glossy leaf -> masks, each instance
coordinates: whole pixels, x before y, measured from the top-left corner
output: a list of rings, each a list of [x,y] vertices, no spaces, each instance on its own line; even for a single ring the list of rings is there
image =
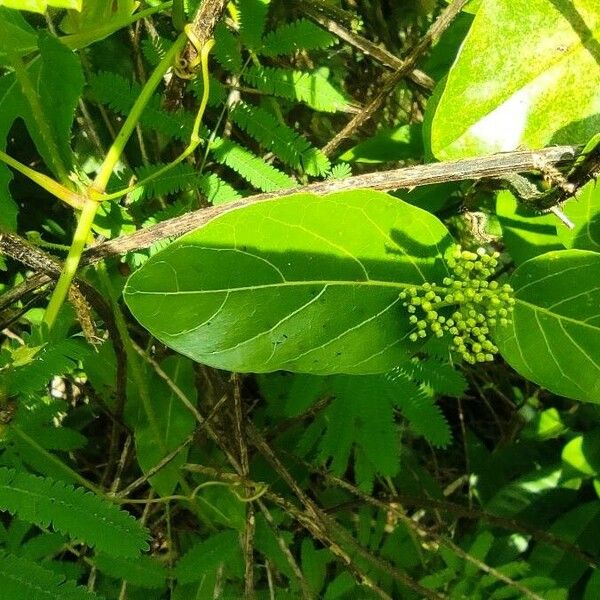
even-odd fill
[[[598,529],[600,525],[600,502],[592,501],[577,506],[564,514],[549,528],[549,532],[566,541],[570,542],[585,551],[596,553],[598,548]],[[585,573],[588,566],[584,560],[578,556],[554,545],[539,543],[530,555],[530,563],[537,573],[551,577],[558,585],[573,589],[581,576]]]
[[[509,190],[504,190],[497,194],[496,211],[502,230],[502,238],[511,256],[518,265],[532,258],[552,250],[563,249],[557,234],[557,218],[551,214],[540,214],[518,202],[514,195]]]
[[[516,304],[514,309],[512,325],[496,330],[495,337],[502,355],[520,374],[555,393],[578,400],[600,403],[600,285],[600,254],[581,250],[565,250],[546,253],[525,263],[515,271],[510,281],[515,291]]]
[[[561,143],[585,143],[600,127],[598,104],[600,96],[600,15],[596,0],[488,0],[482,3],[448,78],[433,119],[431,134],[432,152],[439,160],[512,150],[521,145],[532,148]]]
[[[366,163],[377,163],[414,159],[418,158],[422,153],[422,128],[420,124],[405,125],[391,129],[385,129],[378,132],[372,137],[364,141],[342,154],[339,159],[344,161]]]
[[[89,30],[97,29],[99,23],[105,26],[112,21],[118,21],[132,14],[139,3],[134,0],[114,0],[110,3],[103,0],[85,0],[85,2],[79,1],[79,7],[77,0],[71,0],[67,8],[76,9],[68,11],[65,17],[61,22],[60,26],[65,33],[72,34],[79,33]],[[64,0],[66,5],[69,0]]]
[[[570,467],[583,474],[591,477],[596,476],[600,473],[600,430],[596,429],[576,437],[569,441],[563,449],[562,456],[563,462]]]
[[[129,279],[124,293],[127,304],[140,323],[165,344],[197,361],[223,369],[241,372],[267,372],[281,369],[300,372],[360,374],[386,372],[407,358],[407,352],[417,349],[407,338],[411,328],[398,295],[406,286],[440,280],[447,274],[440,254],[453,242],[446,229],[433,215],[383,193],[361,190],[320,197],[299,194],[253,205],[226,213],[153,257]]]
[[[65,8],[79,10],[81,10],[82,0],[0,0],[0,6],[5,6],[9,8],[34,12],[42,13],[46,11],[48,7]]]
[[[563,208],[564,212],[575,225],[575,229],[559,228],[559,238],[567,248],[578,248],[600,252],[600,185],[594,180],[585,185],[575,197],[566,202]]]

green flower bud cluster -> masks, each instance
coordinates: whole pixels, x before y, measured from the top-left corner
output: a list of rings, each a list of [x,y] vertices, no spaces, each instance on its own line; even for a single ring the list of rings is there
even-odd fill
[[[498,253],[489,254],[482,247],[475,252],[463,250],[457,245],[451,250],[446,262],[453,275],[444,278],[442,287],[432,283],[410,288],[400,293],[403,303],[410,315],[408,320],[416,327],[409,337],[413,342],[423,338],[429,333],[441,338],[445,335],[452,336],[452,348],[461,355],[466,362],[473,364],[492,361],[498,350],[490,338],[490,329],[496,325],[507,326],[511,321],[514,302],[512,287],[507,284],[501,285],[496,281],[488,281],[498,266]]]

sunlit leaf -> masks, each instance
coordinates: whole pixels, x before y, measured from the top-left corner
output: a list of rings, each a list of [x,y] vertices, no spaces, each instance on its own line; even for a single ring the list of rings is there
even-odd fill
[[[563,208],[564,212],[575,225],[573,229],[563,227],[558,230],[560,239],[567,248],[578,248],[600,252],[600,185],[594,180],[585,185],[575,197],[566,202]]]
[[[562,249],[557,233],[557,218],[551,214],[540,214],[518,202],[514,195],[508,190],[504,190],[497,194],[496,211],[502,230],[502,238],[511,256],[518,265],[531,258],[552,250]],[[562,229],[567,229],[563,225],[559,224]]]
[[[42,13],[46,11],[48,7],[65,8],[79,10],[81,10],[82,0],[0,0],[0,6],[5,6],[9,8],[34,12]]]
[[[431,130],[431,149],[438,160],[512,150],[522,145],[531,148],[563,143],[585,143],[600,127],[598,105],[600,90],[600,16],[596,0],[489,0],[483,2],[447,79],[443,93],[434,115]]]
[[[515,291],[516,302],[511,325],[497,330],[495,336],[502,355],[520,374],[555,393],[575,399],[599,403],[600,399],[600,275],[600,254],[581,250],[565,250],[546,253],[525,263],[515,271],[510,281]]]
[[[385,373],[405,359],[407,350],[416,349],[407,337],[411,329],[397,294],[408,286],[442,279],[446,273],[441,255],[452,241],[445,227],[433,215],[385,194],[371,191],[354,191],[319,197],[301,193],[226,213],[157,254],[129,279],[125,292],[126,302],[137,319],[161,341],[195,360],[215,367],[242,372],[267,372],[281,369],[317,373]]]

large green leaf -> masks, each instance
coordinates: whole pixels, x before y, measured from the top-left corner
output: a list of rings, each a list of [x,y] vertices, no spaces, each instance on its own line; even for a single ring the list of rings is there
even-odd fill
[[[567,248],[578,248],[600,252],[600,187],[596,180],[589,182],[578,192],[577,196],[565,203],[563,210],[575,225],[573,229],[563,227],[558,230],[559,238]]]
[[[535,149],[552,143],[585,143],[600,127],[600,14],[596,0],[485,0],[480,7],[469,33],[450,72],[432,123],[431,144],[433,153],[439,160],[515,149],[522,144]]]
[[[558,394],[579,400],[600,403],[600,284],[600,253],[580,250],[563,250],[546,253],[526,262],[515,271],[510,282],[515,291],[516,303],[514,309],[512,326],[497,329],[495,337],[501,353],[508,362],[522,375]]]
[[[12,72],[0,78],[0,113],[2,117],[0,124],[0,149],[4,148],[6,137],[15,119],[20,116],[24,121],[37,149],[47,165],[57,175],[70,169],[74,161],[70,145],[71,130],[76,108],[84,83],[80,60],[74,53],[53,37],[42,32],[38,37],[39,54],[27,64],[20,83]]]
[[[133,13],[139,3],[134,0],[114,0],[110,3],[105,0],[86,0],[83,2],[79,0],[79,4],[75,1],[71,1],[68,7],[76,10],[70,10],[60,24],[61,28],[65,33],[72,34],[80,33],[98,28],[99,22],[104,27],[111,22],[117,22],[127,17]]]
[[[502,238],[511,256],[518,265],[536,256],[552,250],[562,249],[557,233],[557,218],[551,214],[539,214],[523,203],[519,203],[513,194],[507,190],[503,190],[497,194],[496,211],[502,230]],[[568,229],[561,224],[561,229]]]
[[[266,372],[280,369],[300,372],[360,374],[386,372],[406,359],[408,349],[416,349],[408,339],[411,327],[398,295],[406,286],[441,280],[447,274],[441,255],[453,241],[442,223],[429,213],[383,193],[363,190],[320,197],[302,193],[253,205],[227,213],[161,251],[130,277],[125,290],[125,300],[139,322],[164,343],[197,361],[219,368],[243,372]]]

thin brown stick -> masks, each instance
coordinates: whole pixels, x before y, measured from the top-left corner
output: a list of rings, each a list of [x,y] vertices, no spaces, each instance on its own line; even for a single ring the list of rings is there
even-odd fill
[[[314,537],[322,542],[345,566],[358,582],[368,587],[383,600],[391,600],[390,596],[379,587],[353,560],[349,554],[341,548],[337,542],[331,538],[325,529],[314,522],[314,511],[302,511],[286,500],[266,489],[264,497],[269,499],[279,506],[308,531]],[[259,488],[259,484],[253,482],[246,479],[241,475],[242,470],[238,460],[229,450],[229,440],[224,439],[224,434],[218,432],[207,422],[206,430],[209,436],[226,455],[231,465],[237,474],[220,472],[201,465],[187,465],[183,467],[190,471],[202,473],[224,481],[236,481],[247,487]],[[429,595],[430,591],[426,590],[424,597],[439,600],[441,596],[434,594]],[[394,569],[390,569],[390,576],[397,578],[398,576]],[[371,559],[378,560],[367,552],[366,553]],[[300,489],[296,484],[296,489]],[[359,545],[355,543],[362,550]]]
[[[192,444],[202,430],[210,421],[227,398],[225,395],[215,406],[211,412],[186,439],[156,464],[151,468],[147,470],[145,474],[141,476],[121,491],[115,494],[120,498],[126,498],[138,488],[144,484],[166,466],[182,451],[187,447]]]
[[[242,477],[249,478],[249,458],[245,427],[246,420],[241,391],[242,381],[240,374],[234,373],[232,377],[233,387],[232,399],[233,403],[233,416],[235,435],[238,444],[239,460],[242,471]],[[255,597],[254,582],[254,548],[255,516],[254,507],[251,502],[246,502],[246,509],[245,526],[242,535],[242,548],[245,566],[244,581],[244,600],[251,600]],[[250,497],[252,489],[246,488],[246,495]]]
[[[456,181],[487,179],[495,179],[511,173],[520,173],[535,170],[541,158],[548,164],[559,165],[571,163],[580,151],[578,146],[558,146],[542,149],[536,152],[526,151],[502,153],[481,157],[421,165],[360,175],[340,180],[329,180],[302,187],[283,190],[273,193],[262,193],[212,207],[201,209],[170,219],[128,235],[98,244],[85,251],[81,265],[91,264],[107,257],[145,248],[162,239],[180,236],[201,226],[225,213],[257,203],[296,193],[322,194],[366,188],[385,191]]]
[[[466,552],[449,539],[429,531],[424,528],[399,509],[397,504],[392,502],[385,502],[366,494],[350,483],[323,470],[318,470],[319,474],[323,476],[328,483],[345,489],[365,503],[369,504],[383,511],[392,513],[408,528],[414,531],[422,538],[429,539],[450,549],[464,560],[474,565],[479,569],[520,592],[526,598],[533,600],[543,600],[542,597],[500,571]],[[310,467],[305,461],[301,461],[305,466]]]
[[[285,557],[292,571],[298,580],[302,594],[303,600],[312,600],[314,596],[301,570],[283,537],[279,533],[278,528],[270,512],[264,503],[258,498],[257,503],[266,521],[277,541],[278,545]]]
[[[368,105],[364,108],[362,112],[354,116],[346,126],[331,140],[321,150],[328,156],[333,155],[345,140],[349,138],[374,116],[377,111],[382,107],[389,95],[403,78],[412,72],[417,62],[434,41],[438,39],[461,11],[467,0],[454,0],[440,15],[415,47],[409,53],[403,61],[402,65],[393,73],[385,77],[381,82],[379,92]]]
[[[16,286],[9,289],[3,294],[0,297],[0,312],[30,293],[53,281],[53,278],[44,273],[37,272],[21,283]],[[0,232],[0,254],[3,254],[2,247],[2,236]]]
[[[393,600],[390,596],[375,583],[376,582],[359,567],[348,553],[344,550],[330,537],[326,531],[315,522],[314,517],[308,510],[303,511],[281,496],[267,489],[263,497],[282,509],[288,516],[297,522],[315,538],[324,544],[342,563],[360,584],[368,588],[376,594],[383,600]],[[188,464],[183,467],[192,472],[200,473],[216,479],[228,482],[235,482],[244,486],[257,487],[258,484],[233,473],[225,473],[204,465]],[[425,594],[425,598],[431,598],[438,600],[443,597],[436,594],[432,595]]]
[[[321,10],[319,4],[311,0],[297,0],[297,3],[303,12],[312,20],[333,34],[365,54],[372,57],[381,64],[391,69],[398,70],[404,67],[404,62],[386,49],[372,42],[366,38],[349,30],[329,15]],[[416,84],[428,90],[432,89],[435,83],[427,74],[422,71],[414,68],[407,76]]]
[[[346,544],[352,547],[353,551],[401,584],[414,591],[421,596],[433,600],[438,600],[443,597],[420,584],[405,572],[392,566],[384,560],[374,556],[355,541],[353,537],[335,521],[328,517],[302,489],[264,439],[251,423],[247,423],[248,438],[290,488],[303,505],[306,512],[307,522],[302,521],[316,538],[323,540],[328,540],[328,546],[350,569],[353,562],[349,555],[335,538],[340,539]],[[383,598],[388,596],[369,578],[365,580],[363,574],[362,583],[369,587]]]

